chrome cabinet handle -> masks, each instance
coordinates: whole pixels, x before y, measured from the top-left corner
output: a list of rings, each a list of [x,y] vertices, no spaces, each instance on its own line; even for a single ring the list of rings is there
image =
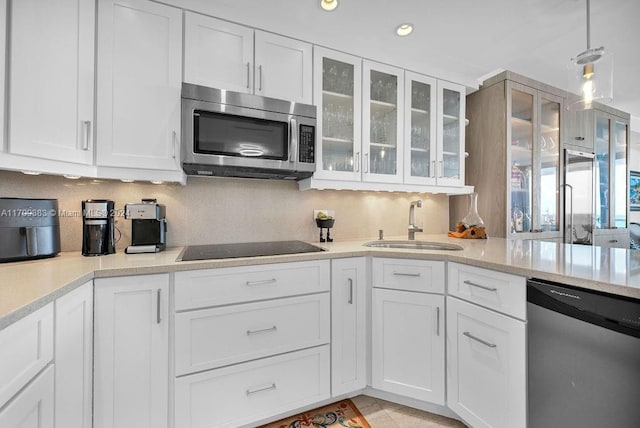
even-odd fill
[[[84,137],[85,137],[83,142],[82,149],[84,151],[88,151],[89,149],[90,142],[91,138],[91,121],[83,121],[83,125],[85,133],[84,132]]]
[[[439,178],[443,178],[444,177],[443,166],[443,161],[439,161],[440,167],[440,171]]]
[[[353,280],[352,278],[348,278],[349,286],[349,295],[348,304],[353,304]]]
[[[269,386],[252,390],[248,389],[246,390],[246,394],[247,396],[260,392],[262,392],[276,389],[276,385],[277,384],[273,383]]]
[[[262,65],[259,65],[258,69],[259,71],[259,86],[258,91],[262,91],[263,80]]]
[[[580,141],[584,141],[585,139],[585,137],[578,136],[574,138],[575,140]]]
[[[247,62],[246,66],[247,70],[247,83],[246,88],[249,89],[250,87],[250,62]]]
[[[491,348],[496,348],[497,346],[496,344],[492,343],[486,341],[476,337],[471,334],[472,333],[467,332],[463,332],[463,335],[484,345]]]
[[[422,275],[419,273],[410,273],[394,271],[392,275],[401,276],[415,277],[419,277]]]
[[[436,176],[436,160],[432,161],[432,166],[431,173],[430,177],[433,178],[437,177]]]
[[[161,289],[158,289],[157,292],[157,312],[156,323],[159,324],[161,323]]]
[[[364,172],[367,173],[369,172],[369,154],[367,153],[365,153],[364,158]]]
[[[356,152],[355,168],[355,172],[360,172],[360,152]]]
[[[440,336],[440,307],[436,307],[436,335],[439,336]]]
[[[247,330],[246,333],[248,335],[252,335],[261,333],[272,332],[276,331],[277,329],[276,325],[272,326],[273,327],[263,329],[255,330]]]
[[[493,292],[497,291],[497,288],[484,286],[473,282],[468,280],[465,280],[464,283],[465,284],[482,289]]]
[[[609,243],[616,243],[619,241],[616,239],[611,239],[613,240],[609,240]]]
[[[262,285],[267,284],[274,283],[277,281],[276,278],[270,278],[272,279],[253,281],[246,281],[246,285],[249,286]]]

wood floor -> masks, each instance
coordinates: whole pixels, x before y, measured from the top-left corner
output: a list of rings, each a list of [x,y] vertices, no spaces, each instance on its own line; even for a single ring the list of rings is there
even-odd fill
[[[351,399],[372,427],[373,428],[446,428],[452,427],[459,428],[463,428],[466,426],[459,421],[451,419],[438,415],[367,396],[361,395]]]

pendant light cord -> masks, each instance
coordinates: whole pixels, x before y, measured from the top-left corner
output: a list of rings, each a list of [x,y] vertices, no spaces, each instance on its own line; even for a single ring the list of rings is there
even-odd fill
[[[586,11],[587,17],[586,21],[587,25],[587,50],[591,49],[590,48],[590,0],[586,0]]]

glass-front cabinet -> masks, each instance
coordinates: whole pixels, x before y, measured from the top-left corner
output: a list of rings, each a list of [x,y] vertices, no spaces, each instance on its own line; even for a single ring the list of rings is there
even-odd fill
[[[438,81],[437,135],[438,139],[437,143],[436,176],[437,184],[441,185],[460,186],[464,185],[464,165],[465,153],[464,149],[465,135],[465,90],[463,86],[444,81]]]
[[[437,97],[437,86],[436,79],[406,71],[405,76],[405,101],[407,105],[405,112],[405,120],[404,131],[405,139],[409,147],[405,151],[404,183],[436,185],[437,145],[436,123]]]
[[[404,141],[403,141],[404,85],[404,70],[365,60],[363,64],[363,109],[364,125],[362,134],[363,140],[363,180],[372,182],[395,183],[402,183]]]
[[[318,106],[317,119],[318,133],[316,178],[355,181],[361,180],[361,161],[362,157],[361,138],[361,66],[362,62],[360,58],[318,47],[314,47],[314,62],[316,81],[314,87],[314,102]]]
[[[560,236],[559,222],[560,214],[560,201],[559,197],[560,179],[560,133],[561,113],[563,102],[561,98],[511,81],[507,87],[510,94],[508,108],[509,117],[508,130],[510,134],[508,138],[510,160],[509,199],[509,214],[507,224],[511,234],[541,233],[540,238]]]
[[[629,125],[628,121],[611,114],[595,110],[595,137],[594,141],[595,161],[595,200],[595,224],[596,230],[627,228],[628,222],[628,170],[627,159],[628,151]]]

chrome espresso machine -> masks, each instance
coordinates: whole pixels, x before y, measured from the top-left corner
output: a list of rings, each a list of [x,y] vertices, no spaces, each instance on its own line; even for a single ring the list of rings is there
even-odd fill
[[[156,199],[142,199],[142,203],[130,203],[125,205],[125,218],[132,220],[131,239],[131,245],[125,249],[126,254],[145,253],[155,253],[166,249],[166,235],[167,229],[166,218],[166,206],[158,204]]]

